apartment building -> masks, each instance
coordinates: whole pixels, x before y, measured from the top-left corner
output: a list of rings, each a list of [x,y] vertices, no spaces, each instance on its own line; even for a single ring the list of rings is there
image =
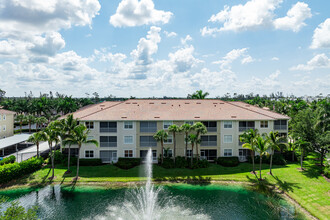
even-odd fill
[[[0,139],[15,135],[14,134],[14,120],[15,112],[9,111],[10,110],[1,109],[0,107]]]
[[[185,123],[192,124],[196,122],[202,122],[207,128],[207,133],[201,136],[201,143],[197,153],[195,148],[193,155],[198,153],[200,157],[211,161],[217,157],[224,156],[238,156],[243,162],[248,154],[248,150],[242,148],[242,144],[239,140],[239,135],[249,129],[258,129],[260,133],[268,133],[271,131],[278,131],[282,136],[286,136],[288,131],[288,123],[289,117],[264,109],[241,102],[226,102],[217,99],[197,100],[187,100],[183,99],[175,100],[134,100],[136,99],[119,102],[105,102],[89,106],[81,109],[73,113],[74,117],[79,119],[80,123],[84,123],[90,131],[90,137],[99,141],[99,147],[89,144],[82,146],[80,153],[80,158],[101,158],[104,163],[116,162],[118,157],[145,157],[149,148],[153,149],[153,159],[155,163],[158,157],[161,153],[161,145],[152,137],[156,132],[161,129],[167,130],[170,125],[175,124],[179,126]],[[176,134],[177,148],[176,152],[177,156],[192,155],[190,143],[187,152],[185,152],[185,140],[183,133]],[[173,136],[169,132],[169,136],[163,147],[167,149],[171,156],[173,152]],[[72,146],[74,155],[76,146]]]

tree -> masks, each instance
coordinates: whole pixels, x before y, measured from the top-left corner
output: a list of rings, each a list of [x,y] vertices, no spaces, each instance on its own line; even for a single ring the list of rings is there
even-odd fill
[[[37,133],[40,125],[41,126],[49,121],[43,116],[39,117],[37,117],[35,118],[36,128]]]
[[[196,134],[190,134],[188,140],[189,138],[189,140],[191,143],[192,148],[191,153],[191,169],[193,166],[193,156],[194,144],[198,142],[198,139]]]
[[[164,148],[164,141],[167,140],[168,134],[165,130],[158,130],[160,131],[156,131],[158,132],[153,136],[156,141],[161,143],[161,164],[163,164]]]
[[[203,93],[203,91],[201,90],[197,90],[196,92],[191,95],[189,93],[187,98],[194,99],[204,99],[210,94],[207,92]]]
[[[255,173],[255,165],[254,160],[255,144],[256,138],[258,135],[258,131],[256,128],[255,130],[251,129],[246,131],[241,135],[240,136],[240,141],[246,143],[241,146],[244,148],[249,149],[251,153],[251,157],[253,166],[253,173]]]
[[[24,114],[20,114],[16,116],[15,121],[19,123],[20,125],[20,133],[22,133],[22,125],[25,121],[26,123],[26,118]]]
[[[1,211],[3,207],[1,206],[3,202],[4,203],[7,202],[8,199],[4,197],[0,197],[0,219],[7,220],[37,220],[37,208],[35,205],[34,207],[27,210],[25,210],[23,206],[20,205],[18,201],[15,201],[11,202],[9,206],[3,211]]]
[[[169,126],[168,130],[170,133],[171,131],[173,135],[174,147],[173,155],[174,157],[174,162],[175,164],[176,150],[176,133],[180,132],[181,131],[179,126],[176,125],[176,124],[172,124],[174,125]]]
[[[298,139],[296,143],[297,143],[298,147],[299,148],[301,153],[300,158],[301,171],[302,169],[303,171],[303,161],[304,153],[308,148],[309,144],[308,142],[301,140],[303,139]]]
[[[200,135],[205,134],[207,133],[207,129],[205,125],[203,123],[199,122],[196,123],[192,126],[192,130],[196,132],[196,137],[198,141],[200,139]],[[199,160],[199,156],[198,145],[199,142],[196,142],[197,159],[198,160]]]
[[[273,175],[272,172],[272,163],[273,155],[275,151],[276,150],[280,150],[281,148],[281,146],[286,146],[284,145],[286,144],[282,143],[282,139],[278,134],[278,132],[275,132],[271,131],[267,136],[266,134],[266,138],[269,144],[269,148],[271,149],[270,162],[270,174]]]
[[[260,136],[259,135],[256,139],[255,143],[256,149],[260,156],[260,169],[259,167],[260,175],[260,180],[262,180],[261,170],[262,166],[262,156],[266,154],[269,147],[269,144],[267,140],[265,140]]]
[[[76,126],[68,137],[67,136],[63,142],[66,146],[66,144],[71,145],[78,145],[78,151],[77,166],[77,170],[76,177],[73,179],[77,181],[79,177],[79,167],[80,155],[80,151],[82,144],[93,144],[98,147],[99,145],[97,140],[93,139],[88,139],[88,135],[90,131],[91,130],[88,130],[86,126],[82,124]]]
[[[183,124],[180,128],[180,130],[184,132],[185,134],[185,159],[187,159],[188,141],[189,143],[189,132],[190,132],[192,128],[190,124],[184,123],[186,124]]]
[[[30,114],[26,116],[26,121],[28,122],[29,126],[29,133],[31,133],[31,124],[35,123],[35,119],[36,119],[34,115],[30,115]]]
[[[40,132],[33,133],[28,139],[27,141],[30,142],[34,143],[37,147],[37,156],[39,159],[40,154],[39,153],[39,146],[40,142],[45,140],[46,139],[43,132],[40,131]]]
[[[62,132],[61,137],[62,135],[62,140],[65,140],[65,138],[70,136],[74,129],[78,124],[78,120],[73,118],[73,114],[71,114],[66,117],[66,118],[61,120],[61,128]],[[66,172],[66,173],[70,173],[70,166],[71,150],[71,146],[69,143],[68,154],[68,168]],[[65,147],[65,142],[62,142],[63,147]]]

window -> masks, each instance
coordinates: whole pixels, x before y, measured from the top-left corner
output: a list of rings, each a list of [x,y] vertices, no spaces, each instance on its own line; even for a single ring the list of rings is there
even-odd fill
[[[117,132],[117,122],[100,122],[100,132]]]
[[[85,124],[88,130],[89,129],[94,129],[94,122],[85,122]]]
[[[217,150],[215,150],[211,149],[213,150],[203,149],[201,150],[200,151],[201,159],[211,160],[215,160],[217,157]]]
[[[240,121],[239,124],[239,131],[242,132],[246,130],[254,129],[255,127],[255,122],[253,121]]]
[[[133,150],[125,150],[124,153],[124,157],[127,158],[132,158],[133,156]]]
[[[233,142],[232,135],[224,135],[224,143],[232,143]]]
[[[168,127],[169,127],[174,123],[171,121],[164,121],[163,124],[163,129],[168,129]]]
[[[86,150],[85,153],[85,158],[93,158],[94,156],[94,151],[92,150]]]
[[[140,122],[140,132],[147,133],[152,133],[157,132],[157,122],[153,121],[150,121],[146,122]]]
[[[140,159],[141,157],[143,161],[145,161],[147,156],[148,150],[140,150]],[[157,161],[157,150],[152,150],[152,157],[153,161]]]
[[[131,121],[125,121],[124,124],[124,129],[128,129],[126,130],[130,129],[133,129],[133,122]]]
[[[101,150],[100,153],[100,158],[104,164],[105,163],[117,162],[117,151],[113,150]]]
[[[232,121],[224,121],[224,128],[232,128]]]
[[[260,128],[268,128],[268,121],[260,121]]]
[[[203,121],[205,122],[201,122],[206,126],[208,132],[216,132],[217,130],[217,122],[215,121]]]
[[[173,135],[168,135],[167,140],[164,140],[164,144],[172,144],[173,142]]]
[[[100,147],[117,147],[117,136],[100,136]]]
[[[224,149],[224,155],[225,157],[229,157],[232,156],[232,149]]]
[[[246,161],[247,159],[247,157],[250,153],[251,152],[247,149],[239,149],[239,160],[242,161]]]
[[[124,144],[133,144],[133,136],[124,136]]]
[[[157,141],[152,137],[154,136],[140,136],[140,147],[157,147]]]
[[[217,136],[215,135],[204,135],[202,136],[201,137],[201,145],[199,146],[217,146]]]
[[[287,120],[277,120],[275,121],[274,122],[274,129],[277,130],[286,130],[287,128]]]
[[[89,136],[88,135],[87,140],[91,140],[94,139],[94,136]]]
[[[5,114],[2,116],[4,121],[5,119],[6,121],[6,114]]]
[[[163,149],[164,155],[164,157],[171,158],[169,157],[173,157],[173,150],[171,149]]]
[[[185,121],[184,123],[186,124],[193,125],[194,123],[194,121]]]
[[[186,155],[187,157],[191,158],[192,152],[192,150],[187,150]]]

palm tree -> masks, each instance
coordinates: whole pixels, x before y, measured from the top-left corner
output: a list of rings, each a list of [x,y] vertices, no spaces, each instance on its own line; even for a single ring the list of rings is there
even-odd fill
[[[26,120],[26,116],[24,114],[20,114],[16,116],[15,121],[19,123],[20,125],[20,133],[22,133],[22,125]]]
[[[68,136],[70,136],[74,129],[78,124],[78,120],[73,118],[73,114],[71,114],[66,117],[68,118],[63,119],[59,122],[61,122],[62,133],[61,135],[63,140]],[[66,172],[66,173],[70,173],[70,166],[71,150],[71,146],[69,143],[68,154],[68,168]],[[65,142],[62,142],[63,147],[65,147]]]
[[[36,127],[36,131],[38,131],[39,127],[40,126],[48,122],[48,120],[43,116],[35,118]]]
[[[190,134],[188,139],[191,143],[192,148],[191,153],[191,169],[193,166],[193,155],[194,155],[193,153],[194,147],[195,142],[197,146],[198,141],[199,142],[196,134]]]
[[[161,164],[163,164],[164,147],[163,146],[165,140],[167,140],[168,134],[165,130],[160,130],[153,136],[156,141],[161,143]]]
[[[253,172],[255,175],[255,165],[254,161],[255,143],[256,138],[258,135],[258,131],[256,128],[255,130],[251,129],[247,131],[246,131],[241,135],[240,136],[240,141],[245,143],[242,147],[250,150],[251,154],[252,161],[253,167]]]
[[[71,145],[78,145],[78,152],[77,167],[77,171],[76,176],[74,179],[74,180],[78,180],[79,176],[79,165],[80,155],[80,151],[82,144],[93,144],[98,147],[98,141],[94,139],[88,139],[88,135],[90,131],[91,130],[88,130],[86,126],[82,124],[79,125],[74,127],[73,131],[71,132],[70,136],[66,137],[63,142],[64,142],[65,146],[66,144]]]
[[[51,123],[42,131],[43,140],[48,142],[50,152],[50,156],[52,165],[52,176],[48,179],[53,179],[54,177],[54,168],[55,170],[54,162],[55,150],[53,150],[53,144],[55,141],[55,148],[58,143],[59,143],[60,139],[60,132],[59,125],[58,121],[55,121]]]
[[[207,129],[205,125],[203,123],[199,122],[195,123],[192,127],[192,131],[193,129],[196,133],[196,137],[198,141],[200,139],[200,135],[205,134],[207,133]],[[197,159],[198,160],[199,158],[198,143],[197,141],[196,143]]]
[[[260,174],[260,180],[262,180],[261,174],[262,162],[262,156],[266,154],[269,147],[269,145],[268,140],[263,139],[261,136],[258,136],[256,139],[255,143],[256,145],[256,149],[260,156],[260,166],[259,170]]]
[[[39,159],[39,146],[40,142],[45,140],[45,136],[43,132],[37,132],[33,134],[28,138],[28,140],[26,141],[34,143],[37,147],[37,156]]]
[[[29,126],[29,133],[31,133],[31,124],[35,123],[35,119],[37,118],[33,115],[30,114],[26,116],[26,121],[28,122]]]
[[[291,143],[291,141],[287,143],[287,146],[288,150],[292,151],[292,162],[294,162],[294,158],[295,152],[299,146],[298,147],[298,142],[294,142],[292,141]]]
[[[190,124],[184,123],[186,124],[183,124],[180,128],[180,130],[184,132],[185,134],[185,158],[187,161],[187,152],[188,148],[189,136],[188,138],[189,133],[191,130],[192,129]]]
[[[188,98],[195,99],[204,99],[210,94],[207,92],[203,93],[203,91],[201,90],[197,90],[196,92],[191,95],[188,95]]]
[[[309,143],[301,139],[298,139],[297,144],[301,152],[300,159],[301,170],[303,170],[303,161],[304,153],[307,148],[309,145]]]
[[[270,148],[272,152],[271,151],[270,162],[270,173],[272,176],[272,163],[273,155],[275,151],[275,150],[279,150],[285,146],[284,142],[283,144],[282,141],[283,140],[278,134],[278,132],[275,132],[271,131],[267,136],[266,134],[266,139],[267,139],[269,144],[269,148]]]
[[[175,165],[176,151],[176,133],[181,131],[179,126],[175,125],[177,124],[172,124],[174,125],[169,126],[168,131],[173,133],[174,149],[173,155],[174,157],[174,163]]]

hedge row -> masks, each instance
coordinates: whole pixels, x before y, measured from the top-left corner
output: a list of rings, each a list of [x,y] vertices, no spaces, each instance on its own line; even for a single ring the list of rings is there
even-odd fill
[[[163,164],[161,164],[161,162],[160,158],[158,164],[164,168],[168,169],[175,168],[190,168],[194,169],[199,168],[205,168],[209,167],[209,162],[206,160],[197,160],[197,158],[195,158],[194,157],[193,162],[191,167],[191,158],[190,158],[185,159],[185,157],[177,156],[175,159],[175,164],[174,161],[172,158],[164,158],[163,160]]]
[[[114,165],[122,169],[130,169],[137,166],[141,164],[142,161],[141,158],[118,158],[117,164],[116,162]]]
[[[234,156],[230,157],[221,157],[217,158],[215,162],[220,165],[227,167],[234,167],[239,165],[239,158]]]
[[[3,159],[3,160],[0,161],[0,166],[6,164],[14,163],[16,159],[16,157],[12,155],[8,157]]]
[[[286,163],[287,163],[282,154],[275,154],[273,155],[273,159],[272,163],[275,165],[286,165]],[[270,162],[270,156],[267,156],[263,155],[262,158],[262,163],[267,164],[271,163]],[[256,163],[260,163],[260,156],[258,155],[256,156],[255,157],[254,162]],[[249,155],[248,158],[247,156],[248,162],[252,163],[252,159]]]
[[[10,181],[18,178],[22,176],[36,171],[39,170],[44,162],[43,158],[37,158],[35,157],[28,160],[17,163],[6,164],[2,166],[0,166],[0,184],[6,183]]]

